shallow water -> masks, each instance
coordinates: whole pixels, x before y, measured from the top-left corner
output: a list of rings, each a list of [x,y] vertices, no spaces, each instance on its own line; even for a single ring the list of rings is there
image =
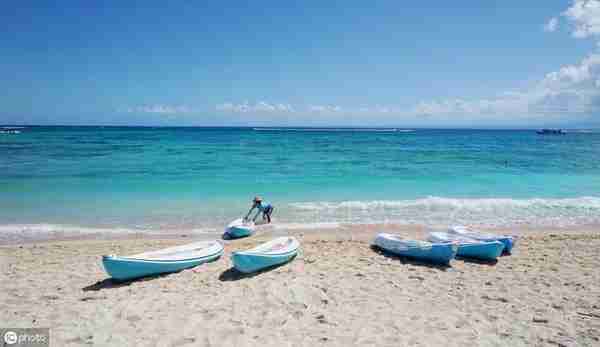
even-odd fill
[[[415,224],[546,225],[580,225],[600,222],[600,132],[574,132],[561,136],[539,135],[529,130],[456,130],[384,129],[352,131],[343,129],[188,128],[110,127],[26,127],[18,134],[0,134],[0,225],[65,225],[102,228],[219,230],[229,221],[246,213],[253,195],[261,195],[274,204],[277,223],[366,223],[387,222]]]

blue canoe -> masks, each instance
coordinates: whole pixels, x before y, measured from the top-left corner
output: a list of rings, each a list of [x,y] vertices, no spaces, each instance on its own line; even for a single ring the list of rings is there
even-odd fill
[[[423,241],[411,240],[403,239],[401,236],[387,233],[381,233],[376,236],[373,244],[383,250],[400,256],[413,258],[434,263],[449,264],[452,259],[455,258],[458,248],[458,244],[445,242],[443,243],[434,243]]]
[[[431,232],[428,239],[433,242],[454,242],[458,243],[458,247],[457,256],[480,259],[483,260],[496,260],[501,255],[505,245],[499,241],[482,241],[473,239],[462,235],[445,232]]]
[[[130,256],[122,257],[113,255],[107,256],[103,256],[102,260],[105,270],[113,279],[121,281],[147,276],[180,271],[184,269],[194,267],[198,265],[218,259],[223,254],[223,245],[217,241],[203,241],[198,242]]]
[[[476,240],[485,241],[501,241],[504,245],[504,252],[510,254],[515,245],[517,240],[516,236],[504,235],[498,235],[486,233],[482,233],[475,231],[463,226],[452,226],[447,232],[455,234],[468,237]]]
[[[241,218],[233,221],[225,228],[225,232],[224,236],[233,239],[245,237],[252,235],[255,231],[255,224],[251,221],[245,221]]]
[[[231,257],[235,269],[244,273],[249,273],[258,271],[270,267],[288,262],[296,256],[300,246],[298,241],[292,237],[280,237],[246,251],[234,251]]]

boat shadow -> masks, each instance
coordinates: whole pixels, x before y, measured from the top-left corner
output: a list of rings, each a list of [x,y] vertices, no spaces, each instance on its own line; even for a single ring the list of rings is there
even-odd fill
[[[396,254],[388,252],[374,245],[370,245],[371,249],[375,252],[387,258],[393,259],[398,261],[403,264],[407,264],[421,266],[439,270],[444,271],[453,268],[448,264],[441,264],[419,260],[412,258],[408,257],[400,256]]]
[[[223,233],[221,237],[223,239],[221,240],[230,241],[237,240],[246,238],[252,235],[237,236],[237,237],[232,236],[228,233]]]
[[[264,273],[269,272],[283,266],[287,265],[289,262],[287,263],[279,264],[262,269],[262,270],[250,273],[244,273],[239,271],[233,267],[230,268],[221,273],[218,279],[223,282],[243,280],[243,279],[252,278],[260,275]]]
[[[470,263],[482,265],[494,266],[498,263],[498,259],[490,260],[486,260],[473,258],[458,256],[456,256],[455,260],[459,260],[462,261],[466,263]]]
[[[152,280],[168,276],[173,273],[164,273],[166,274],[161,274],[149,276],[127,280],[120,281],[112,278],[107,278],[82,288],[82,290],[86,292],[89,291],[97,291],[107,289],[111,289],[129,286],[130,285],[135,282],[141,282],[152,281]]]

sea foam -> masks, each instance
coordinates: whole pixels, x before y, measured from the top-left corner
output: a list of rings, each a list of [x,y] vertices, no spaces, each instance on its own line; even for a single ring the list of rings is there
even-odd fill
[[[497,198],[464,199],[437,197],[428,197],[423,199],[407,200],[347,201],[335,202],[303,202],[291,203],[290,207],[296,214],[304,219],[322,222],[334,220],[343,223],[378,223],[385,222],[428,225],[455,224],[473,224],[495,226],[503,226],[527,224],[533,226],[569,226],[595,224],[600,223],[600,197],[585,197],[558,199],[519,199]]]

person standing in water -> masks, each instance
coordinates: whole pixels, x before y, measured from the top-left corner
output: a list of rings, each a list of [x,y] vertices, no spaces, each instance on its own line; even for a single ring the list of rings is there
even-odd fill
[[[249,220],[249,216],[250,216],[254,209],[257,209],[257,213],[252,220],[254,222],[260,213],[262,213],[262,218],[268,222],[266,223],[271,223],[271,215],[274,209],[271,203],[263,202],[261,197],[257,196],[252,200],[253,204],[247,215],[244,218],[245,221]]]

